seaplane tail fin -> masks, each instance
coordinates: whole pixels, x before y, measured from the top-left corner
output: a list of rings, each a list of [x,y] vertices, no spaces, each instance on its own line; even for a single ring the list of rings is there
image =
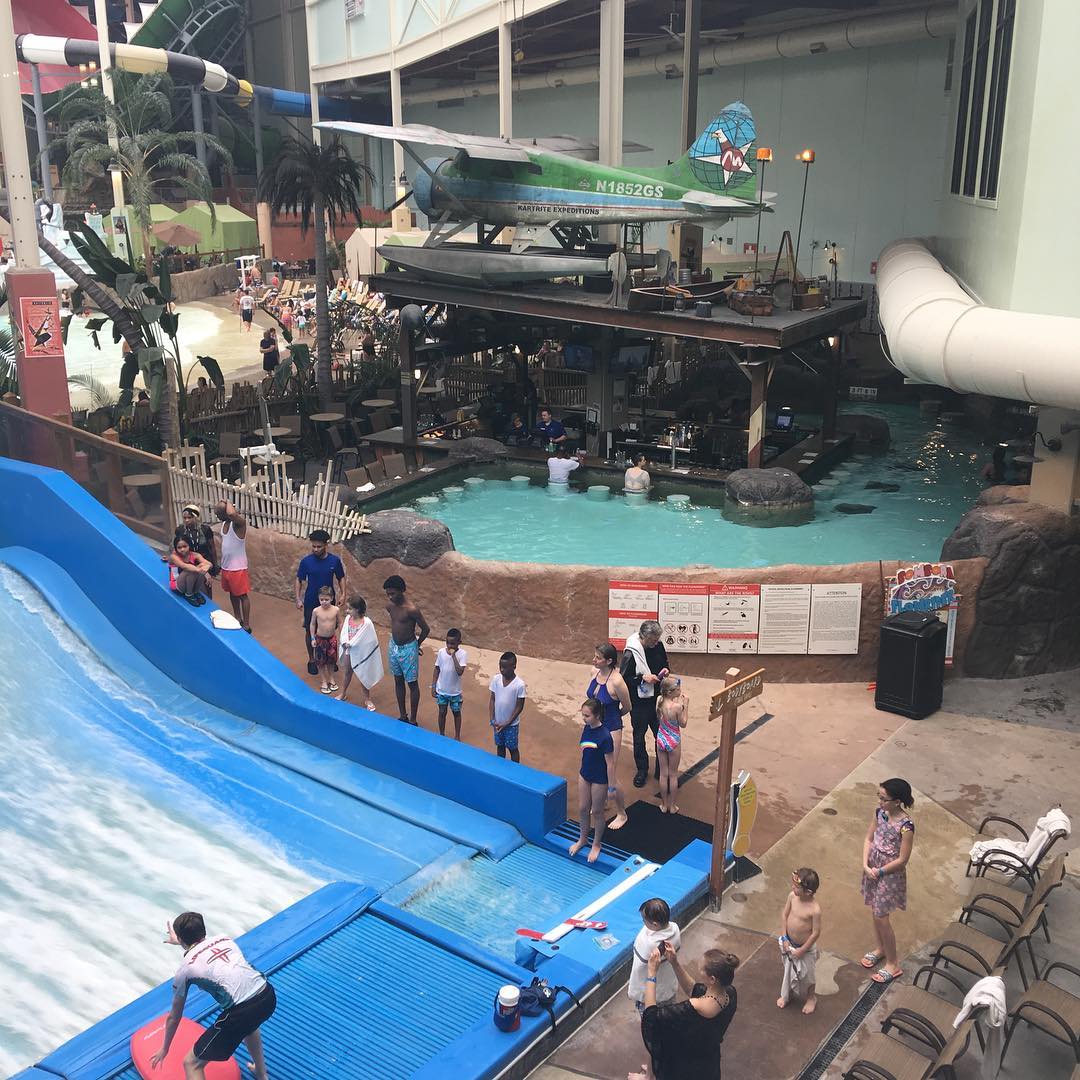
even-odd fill
[[[726,106],[704,129],[683,157],[658,173],[665,179],[691,189],[709,191],[738,199],[756,201],[756,129],[750,109],[738,100]]]

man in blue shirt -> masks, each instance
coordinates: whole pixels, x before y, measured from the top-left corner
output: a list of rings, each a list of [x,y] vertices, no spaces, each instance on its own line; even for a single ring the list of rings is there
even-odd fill
[[[541,448],[546,447],[550,444],[557,446],[565,442],[567,438],[565,428],[560,421],[553,419],[549,408],[545,407],[540,410],[540,421],[535,429],[541,443]]]
[[[308,658],[308,674],[318,675],[318,668],[314,661],[314,655],[309,628],[313,611],[319,605],[318,596],[320,588],[329,587],[334,596],[334,602],[344,601],[347,595],[345,567],[339,557],[328,552],[327,546],[330,540],[330,533],[318,528],[309,535],[312,552],[301,560],[297,571],[295,587],[296,608],[304,611],[303,625]],[[302,595],[302,583],[307,583]]]

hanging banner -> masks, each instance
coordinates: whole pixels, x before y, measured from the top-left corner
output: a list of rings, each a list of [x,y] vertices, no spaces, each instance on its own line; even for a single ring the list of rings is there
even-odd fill
[[[687,653],[704,653],[707,648],[709,591],[708,584],[679,584],[659,583],[658,588],[659,612],[658,620],[662,627],[664,644],[669,650]]]
[[[58,298],[54,293],[47,297],[19,297],[19,333],[24,356],[29,359],[38,359],[48,357],[64,357]]]
[[[957,613],[960,597],[951,564],[931,563],[922,563],[899,569],[896,574],[885,580],[885,614],[889,615],[907,611],[933,612],[947,626],[946,649],[946,665],[951,666],[953,662]]]
[[[754,653],[758,652],[758,632],[760,601],[760,585],[719,584],[709,586],[708,652],[717,654]]]
[[[624,648],[626,639],[631,633],[637,632],[641,623],[647,620],[658,620],[658,587],[657,583],[624,581],[609,581],[608,639],[618,649]]]

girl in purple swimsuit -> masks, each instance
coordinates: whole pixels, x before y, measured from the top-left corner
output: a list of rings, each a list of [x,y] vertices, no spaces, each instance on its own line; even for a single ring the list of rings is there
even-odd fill
[[[603,708],[603,726],[611,733],[613,744],[613,763],[617,772],[622,739],[623,717],[631,712],[628,688],[617,668],[618,652],[609,642],[602,642],[595,647],[592,676],[586,696],[598,700]],[[620,829],[626,822],[625,801],[616,775],[609,777],[609,784],[616,787],[614,798],[617,815],[607,828]]]

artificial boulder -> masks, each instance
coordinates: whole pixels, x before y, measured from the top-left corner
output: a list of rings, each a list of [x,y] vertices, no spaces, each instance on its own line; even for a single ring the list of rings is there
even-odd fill
[[[813,491],[793,471],[782,468],[736,470],[729,474],[725,482],[726,497],[741,507],[771,509],[803,508],[813,504]]]
[[[836,428],[838,433],[855,435],[855,451],[875,451],[880,452],[888,449],[891,442],[891,434],[888,423],[880,417],[857,413],[840,413],[836,420]]]
[[[490,438],[471,436],[454,442],[449,452],[450,459],[464,459],[476,461],[491,461],[509,454],[508,448],[502,443]]]
[[[1029,502],[1030,485],[1013,485],[997,484],[983,490],[976,501],[978,506],[991,506],[1013,504],[1023,504]]]
[[[366,566],[377,559],[386,558],[395,560],[403,565],[424,568],[429,567],[445,553],[454,549],[453,538],[445,523],[405,510],[393,509],[367,514],[367,523],[371,531],[358,535],[344,544],[361,564]]]
[[[866,504],[839,503],[833,508],[838,512],[851,515],[868,514],[873,513],[876,508],[875,506]]]
[[[966,514],[942,547],[942,561],[983,557],[988,561],[976,598],[975,618],[964,658],[965,675],[988,677],[1019,677],[1073,668],[1080,664],[1080,520],[1036,504],[1008,503],[978,506]]]

